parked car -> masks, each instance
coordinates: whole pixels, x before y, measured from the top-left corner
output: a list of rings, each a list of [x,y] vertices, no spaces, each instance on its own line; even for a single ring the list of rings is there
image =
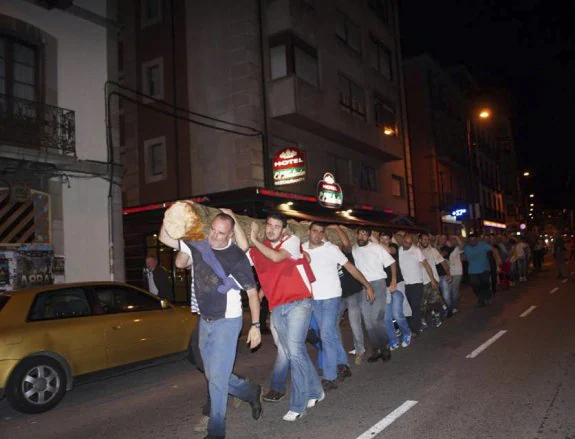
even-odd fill
[[[0,399],[5,397],[14,409],[27,413],[40,413],[55,407],[73,386],[75,377],[181,352],[188,352],[196,318],[187,307],[176,307],[143,290],[122,283],[108,282],[51,285],[0,294]]]

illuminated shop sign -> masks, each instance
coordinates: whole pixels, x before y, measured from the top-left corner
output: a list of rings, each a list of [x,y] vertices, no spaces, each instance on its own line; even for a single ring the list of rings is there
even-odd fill
[[[454,218],[459,218],[467,214],[467,209],[457,209],[453,211],[452,210],[451,216],[456,217]]]
[[[303,151],[294,147],[290,147],[278,151],[273,158],[272,173],[273,175],[274,185],[279,186],[294,184],[305,180],[306,174],[306,169],[305,156]]]
[[[484,220],[483,223],[484,226],[489,227],[497,228],[501,229],[505,229],[508,227],[504,224],[491,221]]]
[[[325,173],[322,180],[319,181],[317,186],[318,202],[324,207],[336,209],[341,207],[343,202],[343,193],[340,185],[336,183],[335,178],[332,173]]]

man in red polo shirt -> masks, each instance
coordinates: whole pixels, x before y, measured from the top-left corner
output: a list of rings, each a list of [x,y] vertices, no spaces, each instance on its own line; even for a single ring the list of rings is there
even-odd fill
[[[312,314],[313,299],[311,294],[310,267],[304,257],[299,238],[286,232],[287,220],[285,216],[274,213],[267,217],[265,225],[265,240],[260,241],[257,224],[252,222],[251,237],[253,246],[248,252],[256,269],[262,289],[268,300],[271,311],[271,323],[277,335],[278,356],[276,362],[276,367],[289,367],[291,374],[290,409],[282,419],[288,421],[295,421],[305,413],[306,409],[314,406],[325,397],[320,379],[306,349],[306,338]],[[236,232],[236,238],[242,248],[242,237]]]

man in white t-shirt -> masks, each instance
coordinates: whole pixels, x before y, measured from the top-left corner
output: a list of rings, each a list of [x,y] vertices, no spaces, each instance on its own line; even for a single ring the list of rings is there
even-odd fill
[[[520,282],[526,282],[527,280],[528,257],[527,253],[529,249],[528,245],[523,238],[520,238],[518,243],[515,246],[515,252],[517,260],[516,262],[520,279],[519,278]]]
[[[413,245],[413,238],[410,234],[406,234],[403,238],[402,245],[399,250],[399,263],[405,283],[405,293],[412,310],[412,315],[410,323],[414,334],[421,333],[421,326],[422,316],[421,307],[424,289],[423,285],[424,281],[424,271],[430,280],[431,285],[437,288],[437,283],[433,275],[432,269],[422,252],[417,246]]]
[[[323,356],[323,377],[322,384],[325,390],[337,389],[336,379],[342,380],[347,377],[351,376],[348,359],[342,343],[338,329],[338,318],[341,305],[342,289],[339,274],[339,266],[344,268],[367,289],[371,289],[371,285],[335,244],[324,241],[326,226],[314,221],[309,227],[309,241],[303,244],[303,250],[310,256],[312,269],[316,280],[312,285],[314,315],[319,325]]]
[[[375,297],[370,297],[369,291],[364,289],[361,293],[362,297],[361,309],[369,340],[373,351],[372,356],[368,358],[368,362],[374,363],[380,359],[385,362],[391,359],[391,352],[388,345],[389,342],[385,325],[385,314],[386,306],[390,299],[387,292],[385,267],[391,267],[392,277],[389,289],[394,292],[397,288],[397,276],[395,260],[379,243],[377,237],[373,236],[370,228],[360,227],[357,231],[357,244],[352,248],[352,253],[356,266],[371,285]]]
[[[450,293],[448,298],[444,296],[447,306],[451,309],[452,313],[457,313],[459,306],[460,288],[463,272],[463,268],[461,258],[461,251],[457,243],[458,238],[454,236],[445,240],[445,245],[440,250],[443,257],[448,259],[451,278],[452,280],[449,291]]]
[[[441,312],[444,306],[442,300],[442,296],[449,294],[449,287],[451,282],[451,278],[448,264],[436,248],[430,245],[430,235],[424,232],[419,234],[419,244],[423,254],[431,267],[433,276],[439,287],[434,287],[431,282],[431,278],[424,269],[423,273],[424,281],[423,280],[424,288],[422,308],[423,318],[422,325],[426,326],[425,318],[428,312],[430,312],[434,323],[437,328],[442,325]],[[438,268],[441,269],[441,276],[438,272]],[[445,307],[444,311],[448,311]]]

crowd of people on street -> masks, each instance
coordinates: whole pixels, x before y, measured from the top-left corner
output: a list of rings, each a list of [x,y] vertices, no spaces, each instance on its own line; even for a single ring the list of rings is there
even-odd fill
[[[541,240],[530,244],[522,237],[469,235],[465,240],[458,236],[431,236],[426,233],[380,232],[361,226],[356,229],[356,243],[352,245],[345,227],[314,222],[310,224],[308,240],[302,243],[298,237],[288,232],[287,218],[279,213],[270,214],[266,220],[263,240],[256,222],[251,224],[250,241],[230,210],[224,209],[211,222],[208,240],[200,242],[172,239],[162,226],[159,237],[162,242],[178,251],[175,265],[192,270],[192,311],[200,314],[198,327],[192,345],[195,364],[205,375],[208,386],[208,401],[203,410],[204,419],[198,430],[207,429],[207,438],[223,438],[226,433],[225,423],[228,394],[251,405],[253,419],[260,419],[263,401],[277,402],[289,395],[289,409],[282,419],[291,423],[299,419],[351,376],[350,354],[355,365],[390,361],[393,350],[406,348],[430,326],[439,327],[460,310],[460,288],[465,271],[480,307],[489,306],[496,290],[511,288],[514,284],[528,282],[530,261],[535,271],[541,269],[546,247]],[[261,343],[260,301],[264,295],[271,311],[269,327],[278,351],[266,394],[262,386],[232,373],[242,324],[241,289],[247,292],[252,320],[247,341],[252,350]],[[349,354],[343,346],[340,325],[346,311],[353,338],[353,349]],[[559,276],[565,276],[564,263],[566,248],[560,237],[556,237],[553,255],[563,260],[563,269],[559,266]],[[317,365],[310,356],[305,342],[313,344],[317,349]],[[341,245],[335,245],[326,238],[328,229],[336,233]]]

